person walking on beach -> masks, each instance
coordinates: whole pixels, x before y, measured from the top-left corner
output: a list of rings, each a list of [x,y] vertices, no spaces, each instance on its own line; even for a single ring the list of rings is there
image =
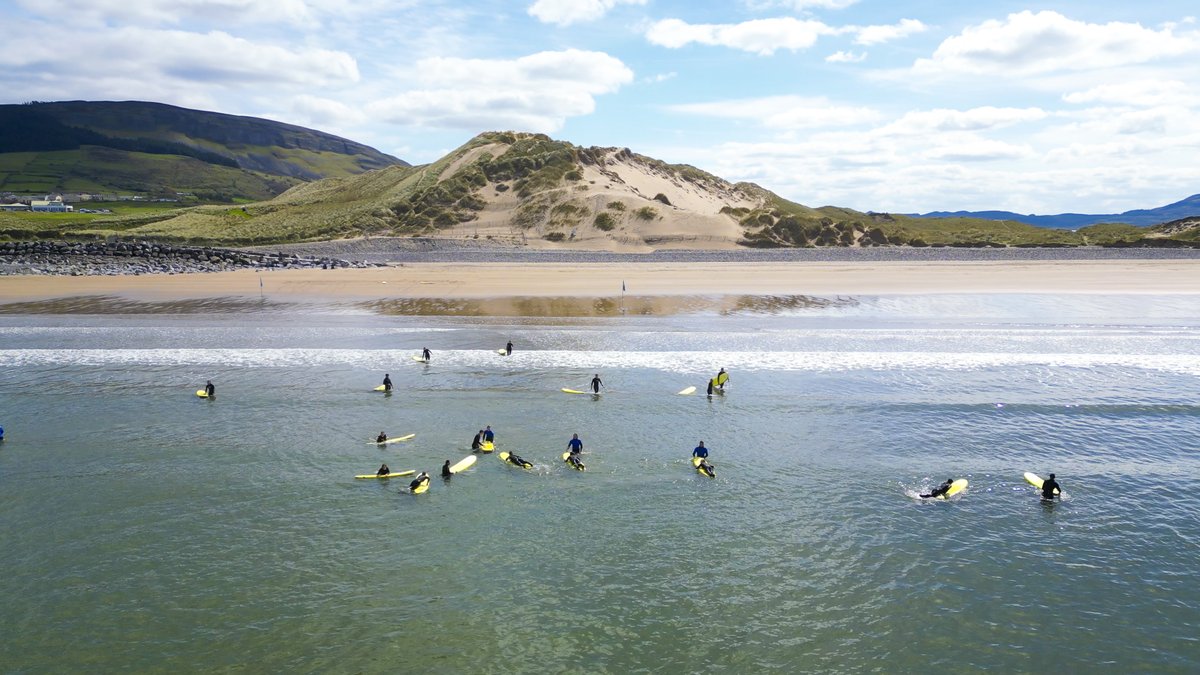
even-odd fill
[[[709,451],[705,446],[703,441],[701,440],[696,448],[694,448],[692,455],[693,457],[697,457],[702,459],[706,459],[709,455]]]
[[[484,431],[480,429],[474,437],[471,446],[472,453],[479,450],[481,446],[481,442]]]
[[[598,394],[603,384],[597,372],[591,382],[591,386],[594,393]]]
[[[393,387],[392,381],[390,379],[390,375],[385,373],[385,376],[382,383],[384,388],[384,392],[388,392],[392,391]]]
[[[208,380],[205,387],[204,391],[206,396],[210,398],[215,397],[215,387],[211,381],[212,380]]]
[[[945,495],[949,490],[953,483],[953,479],[949,478],[940,485],[929,493],[920,495],[922,499],[934,498]]]
[[[1042,500],[1052,500],[1061,494],[1061,487],[1055,478],[1055,473],[1050,473],[1048,478],[1042,482]]]
[[[483,440],[487,442],[494,442],[494,434],[489,424],[483,432]]]
[[[511,340],[507,342],[506,347],[506,355],[510,356],[512,354],[513,348],[513,344]]]
[[[424,360],[428,362],[431,358],[431,353],[429,349],[427,348],[423,348],[422,356]]]
[[[568,443],[567,448],[571,455],[574,456],[582,453],[583,447],[583,442],[578,437],[577,432]]]

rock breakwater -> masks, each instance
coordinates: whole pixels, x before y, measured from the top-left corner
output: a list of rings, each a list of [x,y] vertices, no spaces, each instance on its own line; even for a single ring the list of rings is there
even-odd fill
[[[146,242],[84,242],[39,241],[35,242],[0,242],[0,274],[36,274],[81,276],[104,275],[176,274],[225,271],[239,269],[331,269],[373,266],[366,263],[324,256],[303,256],[295,253],[254,251]]]

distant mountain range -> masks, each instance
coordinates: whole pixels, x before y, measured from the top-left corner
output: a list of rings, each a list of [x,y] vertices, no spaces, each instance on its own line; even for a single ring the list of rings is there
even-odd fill
[[[1183,200],[1159,208],[1133,210],[1118,214],[1093,215],[1068,213],[1055,215],[1027,215],[1004,211],[962,211],[950,212],[940,211],[922,214],[917,217],[936,218],[978,218],[999,221],[1015,221],[1040,227],[1072,230],[1091,225],[1106,223],[1119,223],[1137,226],[1150,226],[1191,217],[1200,216],[1200,194],[1195,194]]]
[[[195,110],[151,102],[107,102],[71,101],[0,106],[0,191],[22,194],[77,192],[104,193],[133,193],[151,196],[173,196],[178,192],[194,194],[207,201],[266,200],[299,183],[325,178],[349,176],[391,166],[409,166],[405,162],[363,144],[318,131],[264,119]]]

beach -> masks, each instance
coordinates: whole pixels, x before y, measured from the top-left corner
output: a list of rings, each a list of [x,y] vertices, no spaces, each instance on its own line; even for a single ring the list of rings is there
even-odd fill
[[[108,296],[147,301],[210,298],[267,298],[280,301],[353,301],[419,298],[558,297],[618,297],[623,293],[646,296],[697,295],[863,295],[965,293],[1055,293],[1064,294],[1120,293],[1187,294],[1200,293],[1200,260],[1093,260],[754,262],[708,262],[523,263],[515,262],[467,263],[458,262],[406,263],[365,269],[241,270],[200,274],[81,277],[26,275],[0,276],[0,301],[5,303],[75,297]]]

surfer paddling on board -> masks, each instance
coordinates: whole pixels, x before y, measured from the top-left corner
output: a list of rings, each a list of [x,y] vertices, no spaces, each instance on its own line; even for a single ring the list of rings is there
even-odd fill
[[[377,472],[377,476],[385,476],[391,473],[389,467],[384,463]]]
[[[393,388],[392,382],[390,379],[390,375],[385,373],[385,376],[382,383],[385,392],[390,392]]]
[[[953,479],[948,478],[944,483],[940,485],[928,494],[923,494],[919,495],[922,499],[934,498],[945,495],[950,489],[953,483]]]
[[[414,480],[410,482],[410,490],[414,490],[420,486],[424,481],[428,481],[429,477],[428,473],[424,471],[417,475],[417,476]]]
[[[1052,500],[1061,494],[1061,488],[1058,482],[1056,481],[1054,473],[1050,473],[1048,478],[1042,482],[1042,500]]]
[[[567,448],[571,456],[575,456],[581,454],[583,449],[583,442],[578,437],[577,432],[568,443]]]
[[[507,342],[506,347],[506,355],[511,355],[512,353],[513,348],[513,344],[511,340]]]
[[[597,372],[591,382],[591,386],[593,390],[593,393],[598,394],[603,384]]]
[[[204,389],[206,396],[210,398],[215,397],[215,387],[211,381],[212,380],[208,380]]]

